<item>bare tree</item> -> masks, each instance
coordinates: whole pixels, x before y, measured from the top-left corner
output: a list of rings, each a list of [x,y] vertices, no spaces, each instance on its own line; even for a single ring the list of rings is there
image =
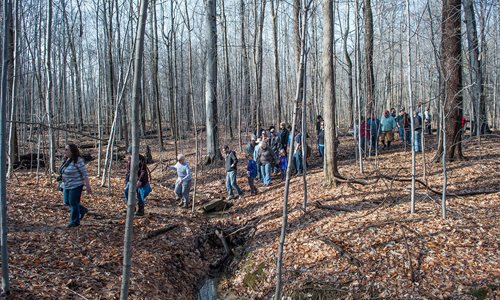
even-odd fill
[[[206,27],[207,59],[206,68],[205,91],[206,115],[207,154],[206,164],[211,163],[221,157],[220,150],[218,146],[217,93],[217,36],[216,13],[216,0],[206,0]]]
[[[364,48],[365,52],[366,78],[366,95],[367,115],[370,116],[374,112],[375,104],[375,84],[374,80],[373,59],[374,38],[373,35],[373,17],[371,4],[371,0],[364,0],[364,18],[365,40],[365,44]]]
[[[140,122],[139,115],[140,87],[142,74],[144,43],[145,28],[146,24],[148,0],[141,0],[135,47],[134,72],[132,95],[132,150],[131,167],[129,185],[130,183],[127,207],[127,217],[125,226],[124,241],[123,264],[122,281],[120,293],[120,300],[128,299],[128,291],[130,276],[132,252],[133,232],[133,225],[134,211],[136,204],[137,172],[139,164],[139,154],[140,138],[138,126]]]
[[[441,50],[441,62],[444,81],[443,109],[446,120],[446,145],[442,137],[439,140],[438,147],[434,161],[441,160],[443,149],[446,146],[447,160],[463,159],[462,148],[462,130],[461,121],[463,113],[462,109],[462,68],[461,45],[461,0],[444,0],[442,6],[442,24],[441,29],[442,33]]]
[[[282,269],[283,251],[286,235],[288,212],[288,202],[291,171],[291,164],[289,164],[286,171],[285,187],[283,205],[283,209],[281,230],[278,248],[276,275],[276,285],[274,299],[279,300],[281,299],[282,287]],[[298,107],[299,103],[301,100],[302,81],[304,77],[305,67],[304,68],[305,46],[305,39],[307,14],[311,1],[305,6],[304,11],[302,29],[301,53],[299,67],[297,74],[297,83],[294,107],[293,109],[292,128],[291,134],[294,138]],[[288,161],[292,161],[292,157],[293,153],[292,149],[289,149],[288,154]]]
[[[12,8],[10,0],[4,0],[3,5],[3,26],[2,49],[2,71],[1,76],[0,107],[0,219],[0,240],[2,264],[2,294],[6,295],[10,294],[10,289],[9,274],[7,233],[8,229],[7,224],[7,199],[6,191],[7,187],[6,172],[6,125],[7,115],[6,110],[8,93],[7,92],[7,75],[10,62],[8,58],[8,48],[10,44],[9,35],[9,29],[11,25],[11,19],[12,15],[11,10]]]
[[[339,175],[337,163],[336,127],[335,117],[336,113],[335,77],[333,62],[334,60],[333,53],[334,27],[333,14],[333,0],[328,0],[323,2],[323,18],[324,22],[323,37],[323,55],[322,59],[323,65],[323,74],[322,76],[324,88],[323,97],[323,107],[325,130],[324,135],[325,140],[324,163],[324,177],[325,185],[329,187],[337,185],[335,178]]]
[[[52,178],[52,174],[55,170],[55,153],[56,147],[55,142],[54,131],[52,128],[53,110],[52,87],[53,89],[51,60],[52,56],[52,18],[53,10],[52,6],[53,0],[47,0],[47,10],[46,33],[45,56],[46,81],[45,100],[46,116],[48,128],[49,152],[49,172],[51,180]]]

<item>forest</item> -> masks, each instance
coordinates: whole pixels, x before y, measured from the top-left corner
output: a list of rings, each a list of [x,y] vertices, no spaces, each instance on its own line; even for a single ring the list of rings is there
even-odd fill
[[[500,3],[496,0],[84,0],[3,0],[1,5],[0,164],[0,233],[2,284],[0,299],[500,299],[500,112],[498,95],[500,66]]]

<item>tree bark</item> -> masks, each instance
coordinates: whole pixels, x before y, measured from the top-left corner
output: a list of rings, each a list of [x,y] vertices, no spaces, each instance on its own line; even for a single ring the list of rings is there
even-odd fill
[[[446,160],[451,161],[458,159],[463,159],[462,146],[461,144],[463,132],[461,122],[463,113],[462,102],[462,68],[461,45],[461,0],[444,0],[442,6],[442,25],[441,29],[442,33],[441,50],[441,66],[443,74],[444,94],[442,99],[444,112],[444,116],[446,119],[446,144],[441,138],[434,161],[438,161],[441,157],[443,151],[443,147],[446,147]]]
[[[7,232],[8,232],[7,221],[7,201],[6,158],[6,123],[7,118],[6,109],[8,93],[7,92],[8,70],[10,62],[8,58],[8,50],[10,43],[8,31],[11,25],[11,4],[9,0],[4,0],[3,5],[3,26],[2,49],[2,71],[1,75],[0,106],[0,186],[0,240],[2,264],[2,294],[6,295],[10,294],[10,289],[9,274]],[[48,5],[52,5],[50,1]]]
[[[134,74],[132,93],[132,150],[131,167],[129,183],[129,192],[127,206],[127,217],[125,226],[124,241],[123,264],[122,281],[120,293],[120,299],[124,300],[128,298],[128,293],[130,276],[132,252],[133,230],[133,215],[136,204],[137,172],[139,164],[139,153],[140,139],[138,126],[140,121],[139,117],[140,85],[142,77],[143,54],[144,46],[144,40],[147,12],[148,0],[142,0],[140,4],[140,11],[136,37],[135,49]]]
[[[364,48],[365,52],[366,78],[366,95],[367,115],[370,116],[374,113],[375,101],[375,84],[374,80],[373,59],[373,47],[374,43],[373,32],[373,17],[371,5],[371,0],[364,0],[364,18],[365,40],[365,46]]]
[[[47,0],[47,10],[46,33],[45,56],[46,80],[45,103],[46,107],[47,125],[49,126],[48,130],[49,152],[49,171],[51,181],[52,179],[52,174],[55,170],[55,152],[56,148],[54,135],[53,130],[49,127],[52,126],[53,112],[53,107],[52,90],[53,86],[52,77],[52,67],[51,63],[52,53],[52,13],[53,15],[52,6],[52,0]]]
[[[324,158],[324,180],[327,187],[336,186],[336,182],[335,177],[338,176],[337,156],[336,133],[336,124],[335,120],[336,110],[335,79],[334,68],[333,63],[334,59],[333,54],[333,47],[334,33],[333,28],[334,24],[333,17],[333,0],[328,0],[323,2],[323,17],[324,21],[323,36],[323,55],[322,59],[323,65],[323,80],[324,90],[323,94],[324,132],[325,145]]]
[[[211,163],[221,158],[220,150],[218,146],[218,131],[217,100],[217,36],[216,13],[216,0],[207,0],[206,3],[206,33],[207,59],[206,68],[205,91],[206,115],[207,152],[207,159],[206,163]]]
[[[277,12],[275,11],[274,0],[271,0],[271,14],[272,18],[273,38],[274,67],[275,69],[274,75],[275,83],[275,87],[276,107],[278,118],[278,123],[283,121],[282,117],[281,90],[280,72],[279,57],[278,40],[277,19]],[[276,10],[278,10],[280,1],[278,1],[276,6]]]

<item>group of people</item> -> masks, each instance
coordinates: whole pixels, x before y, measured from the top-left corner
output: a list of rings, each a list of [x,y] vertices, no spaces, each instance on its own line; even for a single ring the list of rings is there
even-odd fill
[[[379,140],[382,145],[383,150],[391,148],[391,144],[394,139],[394,133],[396,130],[399,134],[399,140],[409,146],[412,146],[416,152],[422,152],[422,146],[421,142],[422,136],[422,132],[425,128],[428,134],[432,134],[431,121],[431,113],[426,109],[423,115],[420,110],[416,110],[413,115],[413,128],[409,114],[402,107],[396,116],[396,111],[393,107],[391,110],[386,110],[379,120],[373,113],[366,121],[362,116],[359,128],[355,123],[355,133],[357,141],[361,144],[362,149],[369,147],[371,154],[379,149]],[[412,130],[414,133],[414,140],[412,143],[411,134]]]

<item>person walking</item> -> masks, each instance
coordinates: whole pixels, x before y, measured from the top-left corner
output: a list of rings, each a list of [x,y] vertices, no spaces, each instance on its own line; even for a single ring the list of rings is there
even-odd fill
[[[137,172],[137,184],[136,195],[137,203],[138,207],[135,214],[137,216],[144,216],[145,200],[147,196],[151,193],[152,189],[149,182],[149,171],[147,167],[146,159],[143,155],[139,154],[139,164]],[[126,186],[124,192],[125,197],[125,201],[128,201],[128,193],[130,185],[129,181],[131,169],[131,154],[128,159],[127,167],[127,171],[125,180]],[[130,155],[132,152],[132,148],[130,145],[127,150]]]
[[[396,123],[393,117],[390,112],[386,110],[380,121],[381,132],[381,141],[383,145],[383,149],[390,149],[391,143],[393,139],[393,131],[396,127]]]
[[[320,124],[320,128],[318,132],[317,136],[318,142],[317,140],[318,146],[318,151],[321,157],[324,157],[324,124],[323,120]]]
[[[191,184],[192,179],[191,172],[190,168],[187,162],[186,162],[184,154],[179,154],[177,157],[177,163],[173,166],[166,167],[171,170],[175,170],[177,173],[177,177],[174,190],[176,195],[176,200],[179,200],[178,206],[181,206],[183,208],[188,208],[189,204],[189,195]]]
[[[413,127],[414,133],[414,137],[415,139],[413,145],[416,153],[417,152],[422,152],[421,141],[422,135],[421,137],[422,131],[422,119],[418,112],[414,112],[413,122],[414,128]]]
[[[232,190],[235,190],[238,197],[243,196],[243,192],[237,184],[236,177],[237,179],[237,166],[238,160],[234,151],[230,150],[228,145],[223,146],[223,153],[225,156],[226,180],[226,186],[228,193],[227,200],[232,200],[235,196]]]
[[[90,184],[86,167],[83,159],[78,148],[75,144],[67,144],[65,147],[65,156],[66,158],[60,169],[62,180],[64,203],[68,203],[70,210],[70,220],[67,227],[70,228],[79,226],[82,218],[88,213],[88,209],[81,204],[81,196],[84,185],[88,194],[92,196],[92,189]]]

